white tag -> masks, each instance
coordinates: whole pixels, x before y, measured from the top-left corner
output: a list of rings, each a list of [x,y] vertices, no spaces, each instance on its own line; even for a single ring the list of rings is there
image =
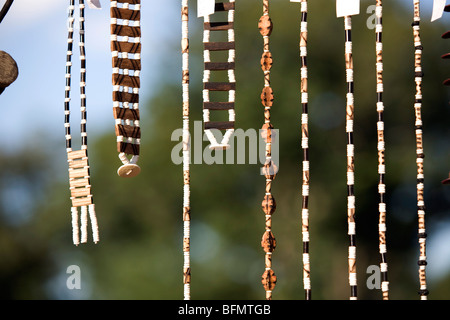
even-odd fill
[[[446,4],[446,0],[434,0],[433,11],[431,21],[432,22],[441,18],[443,14],[444,9]]]
[[[290,2],[301,2],[301,0],[290,0]]]
[[[360,13],[360,0],[336,0],[336,11],[337,17],[342,17],[347,16],[356,15]]]
[[[100,0],[87,0],[89,8],[96,9],[101,9],[101,7]]]
[[[210,15],[214,13],[215,11],[215,0],[197,0],[197,3],[198,17],[202,17]]]

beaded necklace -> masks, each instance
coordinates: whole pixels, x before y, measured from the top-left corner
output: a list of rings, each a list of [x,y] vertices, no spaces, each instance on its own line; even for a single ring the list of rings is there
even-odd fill
[[[79,39],[80,61],[81,65],[80,72],[81,126],[81,150],[72,150],[72,140],[70,126],[70,106],[71,76],[74,24],[74,20],[75,0],[69,0],[68,15],[68,44],[66,66],[66,73],[65,100],[64,104],[65,112],[65,131],[66,147],[69,169],[69,182],[72,206],[71,211],[72,217],[73,243],[76,245],[87,242],[87,234],[88,212],[90,218],[93,236],[93,240],[96,244],[99,240],[98,228],[93,199],[91,193],[90,174],[87,150],[86,111],[86,71],[84,9],[85,9],[84,0],[79,0]],[[78,207],[80,207],[81,213],[81,226],[79,227],[79,221]],[[81,241],[80,238],[79,229],[81,229]]]
[[[389,300],[389,284],[387,274],[388,267],[386,253],[387,253],[386,240],[386,207],[385,196],[386,190],[385,181],[385,151],[384,128],[384,121],[383,116],[384,112],[383,93],[383,51],[382,34],[383,30],[382,19],[382,10],[383,12],[382,0],[376,0],[376,25],[375,29],[376,35],[376,60],[377,102],[377,111],[378,117],[377,128],[378,142],[377,146],[378,152],[378,166],[379,182],[378,186],[379,200],[379,223],[378,227],[379,231],[379,250],[381,258],[380,267],[382,280],[381,287],[383,300]]]
[[[353,66],[352,43],[351,33],[352,29],[352,20],[351,16],[344,16],[345,34],[345,51],[346,73],[347,90],[346,121],[347,143],[347,202],[348,224],[349,245],[348,256],[348,260],[349,282],[351,291],[350,300],[357,300],[357,283],[356,260],[356,234],[355,211],[354,177],[354,155],[353,131],[354,117],[354,97]]]
[[[303,263],[303,284],[305,292],[305,299],[310,301],[311,297],[310,264],[310,259],[309,244],[310,240],[309,231],[309,210],[308,206],[309,194],[310,169],[309,156],[309,136],[308,113],[308,91],[307,46],[307,0],[301,0],[301,14],[300,39],[301,77],[301,93],[302,115],[301,121],[302,135],[302,146],[303,152],[302,173],[302,219]]]
[[[140,152],[140,139],[141,137],[139,107],[139,96],[141,60],[140,0],[111,0],[110,4],[111,26],[112,79],[113,89],[113,113],[115,120],[115,131],[117,138],[117,150],[119,153],[119,158],[123,164],[117,171],[119,176],[124,177],[132,177],[140,174],[140,168],[137,164]],[[131,159],[127,156],[131,155]]]
[[[183,196],[183,250],[184,256],[183,273],[184,295],[184,300],[190,300],[190,147],[189,138],[190,140],[189,123],[190,108],[189,101],[189,28],[188,30],[189,15],[188,0],[182,0],[181,16],[182,18],[182,39],[181,43],[182,61],[182,96],[183,104],[182,108],[183,124],[183,183],[184,181]]]
[[[235,0],[230,0],[229,2],[219,3],[215,3],[215,12],[228,12],[228,22],[211,22],[211,15],[204,15],[203,34],[204,55],[203,90],[203,111],[204,131],[210,143],[209,149],[226,150],[229,146],[229,140],[234,132],[235,110],[235,97],[236,83],[234,71],[235,67],[235,37],[234,26]],[[228,51],[228,62],[211,62],[211,51]],[[211,82],[211,71],[218,72],[227,70],[228,76],[228,82]],[[228,121],[211,121],[210,117],[211,111],[228,111]],[[219,32],[222,31],[227,31],[228,37],[227,42],[211,42],[211,32]],[[228,92],[228,102],[211,101],[210,92]],[[213,129],[220,130],[225,130],[222,140],[219,144],[213,133]]]
[[[420,288],[419,293],[421,300],[427,300],[428,290],[427,291],[426,268],[427,263],[426,256],[426,240],[425,217],[424,188],[424,156],[423,141],[422,118],[421,114],[422,104],[422,80],[423,76],[422,67],[422,52],[423,48],[420,35],[420,0],[413,0],[414,6],[414,20],[412,24],[413,30],[415,53],[415,77],[416,89],[414,109],[415,109],[415,122],[417,165],[417,199],[418,221],[418,234],[420,251],[418,263],[419,267],[419,276]]]
[[[263,170],[266,180],[265,195],[262,203],[262,207],[265,214],[265,231],[261,241],[261,245],[265,253],[265,270],[262,275],[262,283],[266,293],[266,300],[272,300],[272,292],[276,284],[277,278],[272,268],[272,254],[276,246],[276,240],[271,230],[272,226],[272,215],[276,208],[276,203],[271,191],[272,182],[275,177],[276,169],[271,158],[271,153],[272,131],[273,127],[270,121],[270,110],[273,103],[273,92],[270,86],[270,70],[272,66],[272,56],[269,50],[269,37],[272,31],[273,27],[269,14],[269,0],[263,0],[263,14],[259,21],[258,26],[260,32],[263,37],[264,43],[263,52],[261,60],[261,66],[264,73],[264,87],[261,94],[261,100],[264,107],[264,116],[265,120],[261,132],[266,144],[265,155],[265,164]]]

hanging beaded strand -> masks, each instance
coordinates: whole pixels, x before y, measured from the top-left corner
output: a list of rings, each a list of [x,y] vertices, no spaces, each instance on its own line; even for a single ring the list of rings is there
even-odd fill
[[[271,153],[272,131],[273,127],[270,121],[270,110],[273,103],[273,93],[270,84],[270,71],[272,64],[272,57],[269,48],[269,37],[272,31],[273,27],[269,14],[269,0],[263,0],[263,14],[259,21],[258,27],[264,41],[264,48],[261,61],[261,66],[264,73],[264,87],[261,96],[261,100],[264,107],[264,116],[265,120],[261,132],[266,144],[265,157],[265,164],[262,170],[266,180],[265,195],[262,203],[262,207],[265,214],[265,231],[261,241],[261,245],[265,253],[265,270],[262,276],[262,283],[266,293],[266,300],[272,300],[272,292],[276,284],[277,278],[272,268],[272,254],[276,246],[276,240],[271,230],[272,226],[272,215],[276,208],[276,203],[271,191],[272,182],[275,177],[276,169],[271,157]]]
[[[378,116],[377,129],[378,142],[377,146],[378,154],[378,166],[379,182],[378,186],[379,200],[379,223],[378,227],[379,231],[379,250],[381,258],[380,267],[382,280],[381,287],[383,300],[389,300],[389,284],[387,275],[388,267],[386,253],[387,255],[386,238],[386,208],[385,195],[386,191],[385,180],[385,151],[384,128],[384,116],[383,89],[383,53],[382,32],[383,28],[382,21],[382,13],[383,9],[382,4],[382,0],[376,0],[376,26],[375,30],[376,34],[376,66],[377,96],[377,112]]]
[[[113,89],[113,113],[115,120],[115,131],[117,138],[117,150],[119,153],[119,158],[123,164],[118,170],[118,175],[122,177],[133,177],[139,174],[141,169],[137,164],[140,152],[140,144],[141,132],[140,128],[139,103],[140,74],[141,68],[141,39],[140,16],[140,0],[111,0],[110,4],[111,26],[112,79]],[[131,159],[127,158],[131,154]]]
[[[183,105],[182,109],[183,123],[183,180],[184,184],[183,191],[183,252],[184,256],[183,271],[184,300],[190,300],[190,143],[189,118],[190,114],[189,93],[189,28],[188,30],[189,15],[188,0],[182,0],[181,16],[182,20],[182,39],[181,43],[182,61],[182,95]]]
[[[421,300],[427,300],[428,290],[427,291],[426,268],[427,263],[426,254],[426,240],[425,217],[424,188],[424,153],[423,144],[422,117],[421,113],[422,105],[422,80],[423,76],[422,67],[422,51],[423,49],[420,34],[420,0],[414,0],[414,20],[412,24],[413,30],[415,53],[415,77],[416,89],[414,109],[415,109],[415,122],[417,165],[417,199],[418,221],[418,234],[420,251],[418,263],[419,267],[419,277],[420,287],[419,294]]]
[[[309,194],[309,185],[310,173],[309,169],[310,165],[309,160],[309,141],[308,112],[308,100],[307,51],[307,0],[302,0],[301,5],[300,45],[301,69],[301,92],[302,114],[301,122],[302,134],[303,164],[302,162],[302,223],[303,259],[303,284],[305,292],[305,300],[311,300],[310,260],[309,245],[310,240],[309,229],[309,210],[308,206]]]
[[[66,64],[65,108],[65,129],[66,147],[69,169],[69,185],[71,193],[71,198],[72,206],[71,210],[72,222],[72,233],[73,243],[76,245],[87,242],[88,216],[89,214],[93,236],[93,240],[96,244],[99,240],[99,236],[97,220],[95,212],[95,207],[91,193],[90,174],[88,157],[87,152],[87,140],[86,121],[87,117],[86,108],[86,70],[84,10],[85,9],[84,0],[79,0],[79,39],[80,61],[81,65],[80,70],[81,130],[81,150],[72,150],[72,139],[70,127],[70,107],[71,75],[73,48],[74,18],[75,3],[74,0],[70,0],[68,10],[68,44]],[[81,214],[79,218],[78,208],[80,208]],[[81,223],[79,227],[79,219]]]
[[[203,93],[203,111],[204,131],[210,143],[209,149],[226,150],[229,146],[229,141],[234,132],[235,112],[235,98],[236,82],[234,70],[235,68],[235,35],[234,28],[235,0],[231,0],[228,2],[215,3],[215,12],[228,12],[228,22],[212,22],[210,15],[204,15],[204,30],[203,34],[204,54]],[[228,62],[211,62],[211,51],[228,51]],[[223,71],[227,71],[228,75],[228,82],[211,82],[210,80],[212,71],[218,72]],[[211,111],[228,111],[228,121],[218,122],[220,121],[211,121],[210,117]],[[227,31],[228,37],[228,42],[210,42],[210,38],[211,32],[220,32]],[[210,96],[211,91],[216,92],[228,92],[228,102],[211,101]],[[219,144],[212,130],[225,130],[222,140]]]
[[[350,286],[350,300],[357,300],[357,283],[356,260],[356,234],[355,211],[354,177],[354,151],[353,134],[354,112],[354,97],[353,68],[352,41],[351,35],[352,27],[352,21],[351,16],[344,16],[345,30],[345,51],[346,71],[347,91],[346,102],[347,100],[346,111],[347,152],[347,190],[348,194],[347,201],[348,225],[349,244],[348,253],[349,282]]]

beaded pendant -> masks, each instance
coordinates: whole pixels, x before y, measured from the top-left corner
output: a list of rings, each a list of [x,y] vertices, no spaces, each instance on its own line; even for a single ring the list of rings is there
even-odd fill
[[[88,214],[91,222],[94,243],[99,242],[99,237],[97,221],[93,199],[91,194],[90,171],[87,149],[86,112],[86,70],[84,9],[85,9],[84,0],[79,0],[79,37],[79,45],[81,66],[80,71],[81,127],[81,150],[72,150],[72,139],[70,127],[70,105],[71,77],[74,24],[74,20],[75,0],[69,0],[68,15],[68,43],[66,67],[65,105],[65,132],[67,156],[69,167],[69,183],[71,195],[72,206],[71,210],[72,214],[73,243],[76,245],[87,242]],[[78,207],[81,211],[81,215],[79,219]],[[79,226],[79,220],[81,220],[81,226]],[[79,231],[81,231],[81,240],[80,235]]]
[[[141,170],[137,164],[140,152],[140,144],[141,132],[140,128],[139,101],[140,76],[141,64],[141,38],[140,15],[140,0],[111,0],[110,4],[111,26],[112,79],[113,89],[113,113],[115,120],[115,131],[117,139],[117,150],[119,153],[119,158],[123,164],[117,171],[118,175],[122,177],[133,177],[139,174]]]
[[[235,39],[234,26],[235,0],[231,0],[228,2],[215,3],[215,14],[204,16],[203,33],[204,57],[203,88],[203,113],[204,131],[210,143],[209,149],[225,150],[230,147],[229,141],[234,132],[235,116],[235,98],[236,82],[234,70],[235,70]],[[228,52],[228,59],[226,62],[220,61],[212,61],[213,53],[221,51]],[[215,121],[211,119],[213,110],[217,115],[217,112],[228,112],[228,121]],[[228,81],[224,82],[211,80],[212,73],[220,77],[221,72],[227,72],[228,77]],[[226,22],[220,21],[211,21],[219,12],[228,12],[228,19]],[[226,41],[211,41],[212,32],[219,37],[225,32],[227,33]],[[212,130],[226,130],[219,144]],[[228,93],[228,101],[222,101],[220,96],[221,92]],[[218,98],[213,98],[214,93],[218,95]]]

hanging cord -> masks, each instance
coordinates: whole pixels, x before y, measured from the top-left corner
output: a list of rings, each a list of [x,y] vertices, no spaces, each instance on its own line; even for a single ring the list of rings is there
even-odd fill
[[[383,94],[383,53],[382,32],[383,28],[382,23],[382,0],[376,0],[376,26],[375,30],[376,34],[376,66],[377,96],[377,111],[378,117],[377,128],[378,142],[377,146],[378,152],[378,166],[379,182],[378,186],[379,200],[379,250],[381,258],[380,267],[382,280],[381,287],[383,300],[388,300],[389,296],[388,267],[386,253],[387,255],[386,238],[386,208],[385,195],[386,191],[385,180],[385,151],[384,128],[384,121],[383,117],[384,113]]]
[[[75,0],[69,0],[68,17],[68,44],[66,66],[65,108],[65,125],[66,148],[69,167],[69,183],[71,194],[72,207],[71,209],[72,217],[73,243],[76,245],[87,242],[87,230],[88,214],[91,221],[93,240],[96,244],[99,240],[97,220],[91,192],[89,165],[87,151],[87,140],[86,121],[87,117],[86,108],[86,66],[85,43],[85,31],[84,0],[79,0],[79,39],[80,61],[81,65],[80,70],[81,130],[81,150],[72,150],[72,140],[70,128],[70,107],[71,75],[73,44]],[[80,207],[81,213],[81,226],[79,226],[79,218],[78,207]],[[80,238],[79,229],[81,229],[81,241]]]
[[[423,48],[420,36],[420,0],[414,0],[414,20],[412,24],[413,30],[415,53],[415,77],[416,89],[414,109],[415,109],[415,122],[417,165],[417,199],[418,221],[418,240],[420,249],[418,262],[419,268],[419,279],[420,287],[419,294],[421,300],[427,300],[428,291],[427,287],[426,272],[427,259],[426,258],[426,243],[425,214],[424,189],[424,160],[423,137],[423,127],[421,111],[422,107],[422,80],[423,76],[422,67],[422,52]]]
[[[3,7],[0,12],[0,24],[8,12],[13,3],[14,0],[6,0]]]
[[[311,300],[310,260],[309,243],[310,243],[309,224],[309,210],[308,206],[309,194],[310,166],[309,159],[309,139],[308,116],[308,91],[307,46],[307,0],[302,0],[301,5],[300,45],[301,69],[301,92],[302,114],[301,122],[302,134],[303,164],[302,162],[302,223],[303,259],[303,284],[305,292],[305,300]]]
[[[229,141],[234,132],[235,114],[235,98],[236,82],[234,70],[235,68],[235,35],[234,28],[235,0],[230,0],[229,2],[219,3],[215,3],[215,12],[224,11],[228,12],[228,22],[212,22],[209,15],[204,15],[203,33],[204,55],[203,90],[203,111],[204,131],[210,143],[209,149],[224,150],[230,148]],[[211,62],[211,51],[228,51],[228,62]],[[211,71],[219,72],[227,70],[228,76],[228,82],[211,82]],[[222,32],[227,30],[228,42],[210,42],[210,38],[211,32]],[[210,116],[211,111],[228,111],[228,121],[211,121]],[[228,102],[211,101],[210,92],[228,92]],[[221,143],[219,143],[214,135],[212,130],[225,130]]]
[[[347,191],[348,195],[347,200],[348,226],[349,243],[348,256],[349,282],[351,291],[350,296],[350,300],[357,300],[357,281],[356,258],[356,232],[355,213],[354,174],[355,170],[354,163],[354,148],[353,135],[354,113],[354,99],[353,66],[352,43],[351,33],[352,29],[352,21],[351,16],[344,16],[345,30],[345,52],[346,70],[347,92],[346,121],[347,143]]]
[[[181,43],[182,61],[182,96],[183,104],[182,108],[183,124],[183,180],[184,184],[183,193],[183,249],[184,256],[183,271],[184,296],[184,300],[190,300],[190,223],[190,142],[189,119],[190,114],[189,93],[189,28],[188,30],[189,15],[188,0],[182,0],[181,16],[182,18],[182,39]]]
[[[141,137],[139,107],[139,95],[141,63],[141,38],[140,15],[140,0],[111,0],[110,4],[111,8],[111,42],[112,64],[113,104],[113,113],[115,120],[115,131],[117,138],[117,150],[119,153],[119,158],[123,164],[117,171],[118,175],[122,177],[133,177],[139,174],[141,170],[137,164],[140,153],[140,145]],[[127,155],[131,155],[130,160]]]
[[[272,150],[271,141],[272,143],[272,131],[273,127],[270,121],[270,110],[273,103],[273,93],[270,84],[270,70],[272,66],[272,56],[269,50],[269,37],[272,31],[273,27],[269,14],[269,0],[263,0],[263,14],[259,21],[258,27],[264,41],[264,48],[261,61],[261,66],[264,73],[264,87],[261,96],[261,100],[264,107],[264,114],[265,122],[262,128],[261,133],[266,143],[265,158],[265,164],[262,170],[266,180],[265,196],[262,203],[262,207],[265,214],[265,232],[260,243],[265,253],[265,270],[262,276],[262,283],[266,292],[266,300],[272,300],[272,292],[276,284],[277,278],[272,268],[272,254],[276,246],[276,240],[271,230],[272,226],[272,215],[276,208],[276,203],[271,191],[272,182],[275,177],[276,171],[275,165],[271,158]]]

